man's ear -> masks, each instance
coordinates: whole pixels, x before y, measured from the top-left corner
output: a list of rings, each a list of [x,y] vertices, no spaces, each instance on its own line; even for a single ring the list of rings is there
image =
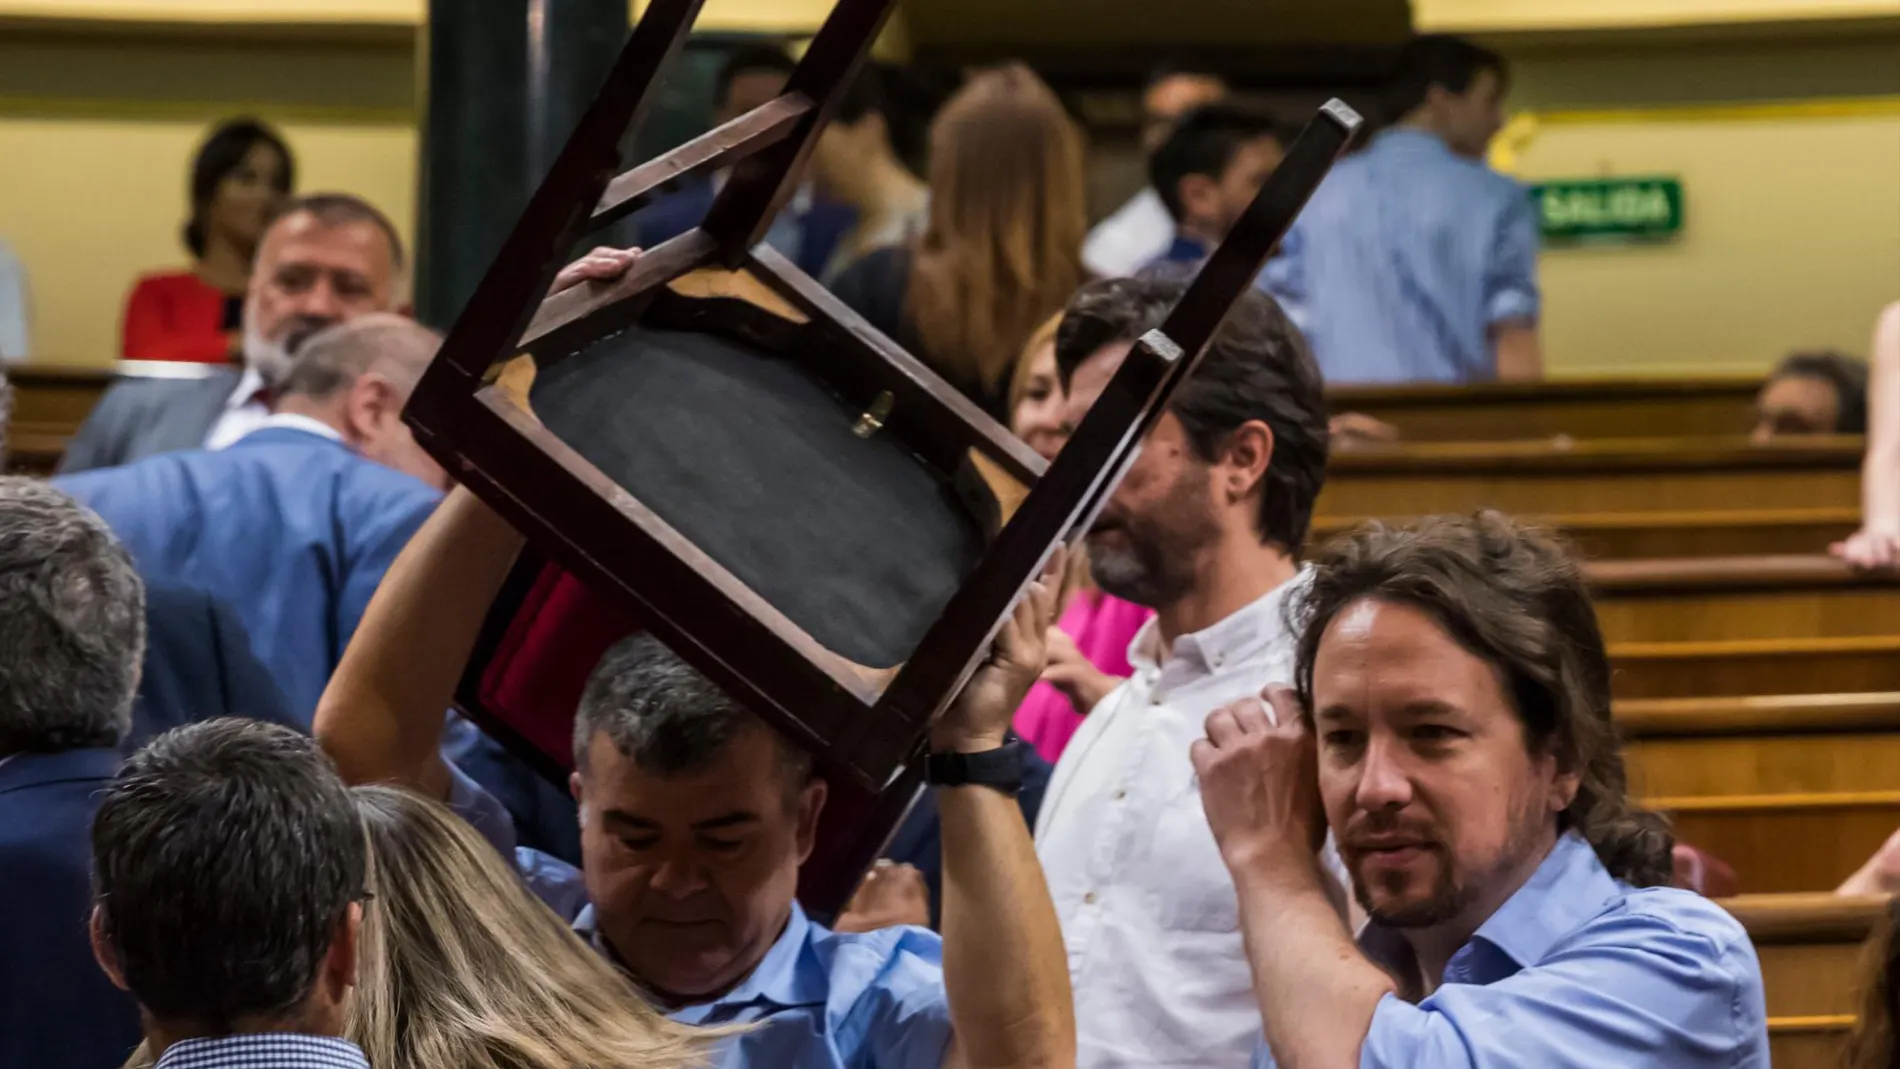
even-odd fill
[[[341,1002],[345,993],[357,984],[361,935],[364,918],[364,905],[360,902],[351,902],[337,925],[336,933],[320,971],[319,979],[325,986],[333,1002]]]
[[[815,847],[816,832],[828,794],[828,784],[823,778],[814,776],[800,792],[798,799],[797,853],[800,865],[807,860]]]
[[[95,905],[89,918],[89,937],[94,958],[114,986],[125,991],[129,990],[108,932],[103,907]]]
[[[1271,464],[1275,442],[1272,430],[1263,420],[1249,420],[1238,427],[1229,436],[1222,452],[1220,467],[1221,489],[1230,501],[1237,501],[1251,495],[1261,483]]]
[[[382,428],[400,419],[404,399],[391,381],[379,373],[368,372],[358,377],[347,392],[345,417],[348,427],[347,436],[357,442],[372,440]]]

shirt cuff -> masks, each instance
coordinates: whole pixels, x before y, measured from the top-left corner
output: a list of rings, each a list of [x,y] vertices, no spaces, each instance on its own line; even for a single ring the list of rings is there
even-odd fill
[[[1520,289],[1507,289],[1492,295],[1488,305],[1488,323],[1493,324],[1509,321],[1536,321],[1540,313],[1540,300],[1536,293]]]

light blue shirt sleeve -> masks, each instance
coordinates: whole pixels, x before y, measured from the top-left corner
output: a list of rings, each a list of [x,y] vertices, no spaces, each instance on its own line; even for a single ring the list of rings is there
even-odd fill
[[[941,943],[929,933],[906,931],[898,946],[840,1025],[840,1050],[856,1050],[849,1064],[880,1069],[937,1069],[942,1065],[952,1032],[941,962]]]
[[[1599,1069],[1606,1066],[1682,1069],[1767,1069],[1766,1010],[1754,949],[1735,926],[1733,940],[1686,929],[1665,916],[1621,908],[1583,927],[1536,965],[1487,985],[1449,983],[1415,1006],[1389,994],[1378,1005],[1361,1052],[1360,1069]],[[1275,1065],[1263,1044],[1254,1062],[1261,1069]]]
[[[1535,204],[1524,190],[1512,183],[1513,195],[1502,201],[1492,257],[1485,275],[1485,302],[1488,326],[1508,321],[1536,321],[1540,315],[1541,299],[1537,276],[1537,261],[1540,236]]]

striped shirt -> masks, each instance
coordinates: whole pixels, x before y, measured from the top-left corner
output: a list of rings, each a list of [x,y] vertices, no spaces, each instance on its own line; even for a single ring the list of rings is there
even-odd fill
[[[350,1042],[337,1038],[288,1033],[253,1033],[216,1038],[183,1040],[171,1045],[157,1061],[155,1069],[369,1069],[369,1064],[360,1049]]]

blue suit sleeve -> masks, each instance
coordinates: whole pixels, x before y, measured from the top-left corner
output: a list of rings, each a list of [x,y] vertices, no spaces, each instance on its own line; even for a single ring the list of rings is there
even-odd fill
[[[373,497],[365,501],[347,500],[340,506],[347,510],[370,509],[382,514],[363,517],[339,516],[338,521],[346,531],[355,528],[359,532],[348,545],[348,556],[335,607],[335,648],[332,654],[332,670],[362,620],[370,600],[397,555],[433,511],[440,498],[417,481],[416,492],[395,500]]]
[[[76,473],[99,468],[116,466],[125,462],[127,449],[126,436],[130,426],[137,419],[139,405],[134,392],[125,388],[123,383],[115,383],[106,390],[68,443],[56,470],[60,474]]]
[[[206,595],[212,650],[218,667],[224,714],[278,724],[307,734],[311,726],[293,714],[282,692],[254,651],[248,633],[233,609],[216,598]]]
[[[1361,1052],[1361,1069],[1515,1069],[1522,1066],[1567,1069],[1643,1064],[1695,1069],[1766,1066],[1766,1017],[1758,963],[1739,926],[1726,946],[1652,915],[1625,911],[1602,918],[1533,967],[1489,985],[1448,984],[1418,1006],[1388,995],[1378,1006]]]

